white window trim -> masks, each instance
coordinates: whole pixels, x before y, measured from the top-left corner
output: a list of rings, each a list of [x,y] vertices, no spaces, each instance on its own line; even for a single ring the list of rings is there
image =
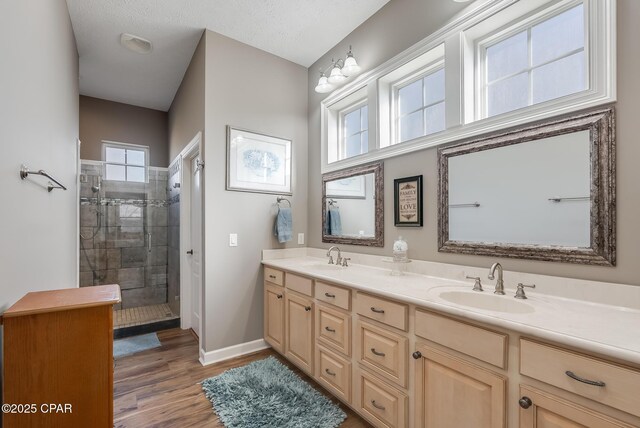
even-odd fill
[[[445,92],[445,99],[425,105],[423,104],[420,108],[406,114],[401,117],[399,111],[399,90],[413,83],[437,72],[445,69],[444,60],[440,59],[422,68],[418,71],[391,84],[392,98],[392,105],[391,109],[392,113],[391,127],[393,138],[391,145],[408,143],[416,139],[423,138],[434,133],[423,135],[410,140],[400,141],[400,122],[401,118],[417,111],[424,111],[428,108],[441,103],[446,103],[446,89]],[[424,95],[424,83],[422,89]],[[426,129],[426,121],[423,125]]]
[[[136,167],[140,167],[144,168],[144,183],[148,183],[149,179],[149,146],[138,145],[106,140],[102,140],[102,164],[105,169],[104,174],[106,178],[106,165],[117,165],[125,167],[125,178],[127,177],[126,166]],[[145,158],[145,165],[140,165],[128,164],[125,157],[125,163],[111,162],[106,161],[106,148],[116,148],[130,150],[143,151]],[[140,182],[124,180],[114,180],[105,178],[105,181],[112,181],[134,183],[140,183]]]
[[[359,76],[351,82],[330,94],[321,103],[321,172],[325,173],[405,154],[479,135],[571,112],[614,102],[616,97],[616,0],[584,0],[585,7],[589,6],[589,54],[591,65],[589,75],[589,90],[488,118],[477,119],[477,110],[470,89],[475,87],[477,76],[469,62],[469,55],[474,56],[474,49],[470,46],[466,31],[509,6],[519,4],[518,0],[477,0],[462,11],[437,31],[374,69]],[[389,144],[389,130],[382,126],[388,120],[391,106],[388,97],[385,101],[384,90],[378,83],[383,77],[442,44],[445,46],[445,85],[446,89],[445,110],[446,130],[399,144]],[[369,150],[367,154],[328,163],[328,143],[331,131],[332,106],[355,91],[365,91],[369,100]],[[541,4],[551,6],[561,2],[557,0],[537,0]]]

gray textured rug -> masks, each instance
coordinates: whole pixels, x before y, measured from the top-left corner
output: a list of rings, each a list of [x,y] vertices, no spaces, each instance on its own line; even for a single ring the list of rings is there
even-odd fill
[[[119,357],[132,354],[161,346],[156,333],[151,333],[143,335],[136,336],[115,340],[113,348],[114,357]]]
[[[203,381],[202,387],[206,396],[211,402],[222,423],[228,428],[246,428],[269,427],[296,428],[336,428],[346,419],[346,415],[340,408],[272,356],[241,367],[228,370],[221,374]]]

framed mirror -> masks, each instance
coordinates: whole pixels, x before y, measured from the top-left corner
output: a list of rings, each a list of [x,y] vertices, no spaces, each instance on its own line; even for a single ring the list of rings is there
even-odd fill
[[[440,252],[456,253],[600,265],[616,265],[615,193],[615,120],[613,107],[608,107],[576,114],[469,140],[459,144],[439,149],[438,229],[438,246]]]
[[[328,243],[337,243],[380,247],[384,246],[384,188],[383,163],[379,162],[325,174],[322,179],[322,241]]]

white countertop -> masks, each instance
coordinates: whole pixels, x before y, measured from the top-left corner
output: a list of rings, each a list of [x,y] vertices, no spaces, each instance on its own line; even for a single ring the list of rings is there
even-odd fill
[[[507,288],[505,296],[494,296],[492,284],[485,284],[481,299],[505,299],[503,303],[507,308],[516,307],[525,308],[525,313],[500,312],[455,304],[438,297],[441,291],[460,291],[475,295],[481,294],[471,291],[474,281],[462,281],[414,273],[406,273],[401,276],[390,276],[390,268],[385,269],[373,266],[354,264],[344,268],[327,264],[327,258],[305,256],[266,260],[261,261],[264,265],[312,277],[329,282],[376,294],[400,301],[479,322],[500,327],[566,345],[640,364],[640,309],[601,304],[542,294],[530,289],[526,289],[528,300],[514,300],[515,290]]]

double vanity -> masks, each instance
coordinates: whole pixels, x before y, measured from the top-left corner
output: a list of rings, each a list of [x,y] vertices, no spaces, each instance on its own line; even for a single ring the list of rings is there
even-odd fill
[[[293,250],[266,250],[263,255],[264,275],[264,338],[273,348],[376,427],[640,427],[640,304],[636,297],[622,296],[633,306],[620,307],[544,293],[548,282],[566,282],[566,288],[598,289],[594,282],[504,272],[505,296],[493,293],[503,271],[495,266],[495,281],[486,280],[489,268],[484,269],[415,261],[404,276],[392,276],[385,258],[350,253],[348,266],[329,264],[325,249],[297,249]],[[516,299],[516,283],[530,284],[534,280],[536,289],[522,287]]]

